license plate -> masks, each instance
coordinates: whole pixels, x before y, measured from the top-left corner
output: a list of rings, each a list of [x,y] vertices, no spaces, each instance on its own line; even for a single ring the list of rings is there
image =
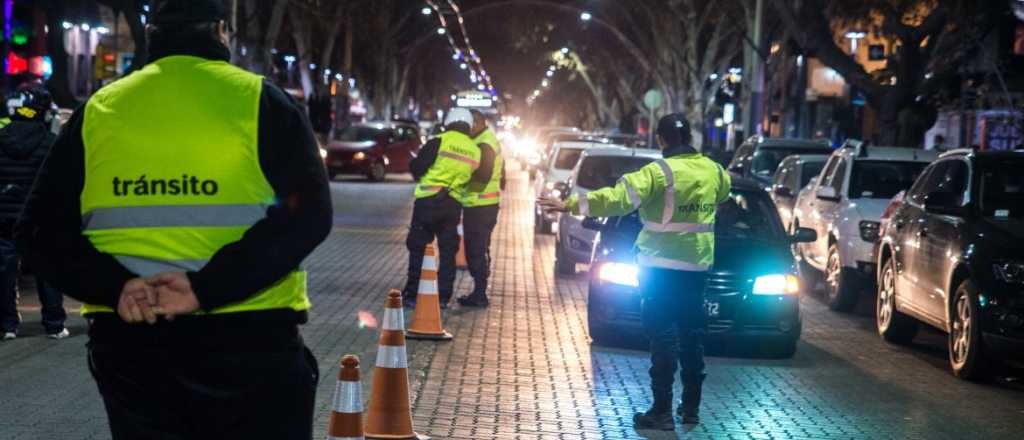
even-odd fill
[[[720,303],[713,301],[705,301],[704,305],[706,310],[707,316],[711,318],[718,318],[720,311]]]

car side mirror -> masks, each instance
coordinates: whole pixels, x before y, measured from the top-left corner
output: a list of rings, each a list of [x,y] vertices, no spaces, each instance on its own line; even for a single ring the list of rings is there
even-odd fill
[[[603,228],[604,224],[601,218],[593,217],[585,217],[582,222],[582,228],[595,231],[599,231]]]
[[[810,228],[800,227],[799,226],[791,237],[791,241],[795,243],[806,243],[815,242],[817,239],[817,234],[815,230]]]
[[[838,201],[839,199],[835,188],[829,186],[818,188],[816,195],[818,199],[830,201]]]
[[[963,216],[966,211],[965,208],[959,205],[959,197],[955,194],[951,192],[940,191],[931,193],[925,196],[924,203],[924,207],[926,212],[944,215],[959,216]]]
[[[780,197],[791,198],[794,196],[792,190],[788,187],[781,185],[777,185],[773,190],[774,194]]]

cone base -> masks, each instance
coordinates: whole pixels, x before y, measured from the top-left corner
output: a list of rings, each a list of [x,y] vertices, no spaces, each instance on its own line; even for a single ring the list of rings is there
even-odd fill
[[[440,340],[447,341],[453,339],[453,335],[447,331],[443,331],[440,333],[425,333],[413,331],[406,331],[405,335],[406,339],[417,340]]]
[[[412,436],[400,436],[381,434],[375,435],[369,434],[365,434],[365,439],[398,440],[431,440],[431,437],[414,432]]]

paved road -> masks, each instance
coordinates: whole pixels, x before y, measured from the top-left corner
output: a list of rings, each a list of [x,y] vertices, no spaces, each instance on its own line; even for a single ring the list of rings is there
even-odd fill
[[[876,337],[867,304],[858,314],[840,315],[828,311],[817,298],[803,298],[804,332],[796,357],[785,360],[761,359],[726,353],[710,358],[702,425],[678,433],[637,432],[632,428],[631,415],[648,404],[647,354],[628,346],[612,348],[590,346],[586,329],[586,279],[553,277],[553,237],[533,235],[530,197],[524,175],[516,174],[505,200],[493,250],[494,269],[493,306],[485,311],[450,309],[444,323],[457,337],[451,343],[409,342],[413,396],[416,428],[439,439],[744,438],[842,439],[1019,439],[1024,431],[1024,388],[1009,380],[982,386],[958,381],[947,372],[941,334],[925,333],[913,347],[892,347]],[[333,183],[336,228],[328,240],[306,263],[314,309],[302,333],[321,363],[316,439],[324,437],[338,359],[346,352],[362,356],[367,387],[378,336],[368,316],[380,317],[387,289],[402,285],[405,270],[404,229],[410,213],[411,183],[401,175],[384,184],[370,184],[354,177]],[[21,339],[0,344],[0,439],[108,439],[102,405],[84,364],[84,322],[78,317],[68,323],[76,336],[60,342],[43,339],[38,324],[38,308],[30,294],[22,305],[26,321]],[[457,294],[468,292],[472,282],[461,273]]]

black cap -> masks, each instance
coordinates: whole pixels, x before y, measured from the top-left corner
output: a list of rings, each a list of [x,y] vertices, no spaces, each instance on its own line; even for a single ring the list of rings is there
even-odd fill
[[[159,25],[212,22],[227,20],[227,13],[221,0],[163,0],[157,2],[154,13],[150,19],[151,24]]]
[[[692,135],[690,125],[685,116],[680,113],[674,113],[665,116],[660,119],[657,128],[657,135],[663,139],[667,147],[682,146],[690,146],[692,139]]]

